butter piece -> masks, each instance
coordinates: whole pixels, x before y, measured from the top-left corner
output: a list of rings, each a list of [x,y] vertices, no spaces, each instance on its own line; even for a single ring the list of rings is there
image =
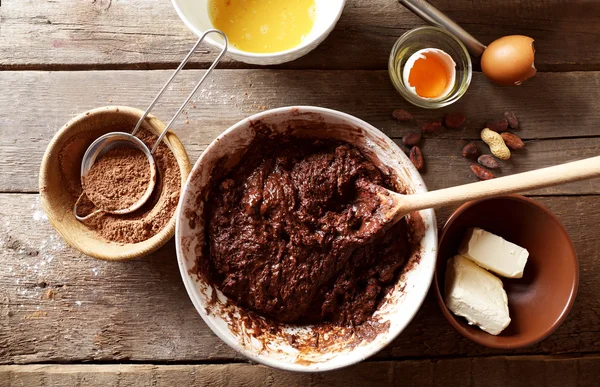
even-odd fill
[[[472,228],[467,231],[459,249],[460,254],[476,263],[480,266],[493,272],[501,276],[509,278],[522,278],[525,265],[526,265],[529,254],[527,250],[513,243],[507,241],[500,237],[479,228]]]
[[[501,280],[489,272],[481,268],[465,257],[458,255],[448,261],[445,279],[445,304],[455,315],[465,317],[470,324],[476,324],[484,331],[496,336],[509,325],[511,321],[508,308],[508,299]]]

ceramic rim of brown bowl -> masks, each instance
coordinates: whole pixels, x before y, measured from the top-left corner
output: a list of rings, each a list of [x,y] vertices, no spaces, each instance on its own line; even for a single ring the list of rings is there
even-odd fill
[[[564,307],[561,314],[556,318],[554,322],[536,336],[531,338],[504,344],[500,343],[483,342],[477,336],[473,335],[457,321],[458,318],[449,310],[445,304],[440,287],[440,279],[438,278],[439,262],[436,263],[436,267],[434,271],[434,281],[435,293],[438,304],[444,316],[457,331],[466,338],[486,347],[501,349],[515,349],[529,346],[539,342],[547,337],[551,334],[563,323],[570,311],[574,303],[578,291],[579,281],[579,264],[573,243],[569,235],[563,225],[555,215],[544,205],[534,200],[524,196],[515,194],[505,195],[492,198],[468,202],[462,205],[454,211],[444,224],[438,244],[438,260],[444,258],[439,256],[440,248],[449,228],[457,218],[470,208],[484,201],[506,198],[511,198],[518,201],[524,202],[539,209],[551,218],[556,224],[565,237],[569,244],[569,249],[572,253],[570,256],[574,258],[575,273],[572,290]]]
[[[57,179],[58,159],[61,149],[72,137],[74,133],[82,133],[91,129],[94,125],[87,122],[115,114],[132,117],[133,122],[143,115],[143,111],[135,108],[124,106],[106,106],[87,111],[78,115],[65,124],[53,137],[47,147],[41,164],[39,176],[39,189],[42,207],[53,227],[70,246],[85,254],[99,259],[111,261],[122,261],[142,257],[157,250],[173,237],[175,230],[176,209],[166,226],[156,234],[147,240],[136,243],[121,244],[107,241],[99,237],[92,237],[94,232],[75,219],[71,206],[66,206],[66,200],[65,193],[60,191],[60,187],[51,187],[58,185]],[[170,130],[163,139],[177,160],[181,176],[181,186],[182,190],[191,169],[188,155],[179,138]],[[156,135],[160,134],[166,125],[153,115],[148,115],[144,122],[143,127]],[[80,125],[84,128],[76,128]]]

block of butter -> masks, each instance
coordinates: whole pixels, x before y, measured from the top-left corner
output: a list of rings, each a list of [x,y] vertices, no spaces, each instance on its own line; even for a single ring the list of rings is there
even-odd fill
[[[445,304],[455,315],[465,317],[470,324],[476,324],[484,331],[496,336],[508,326],[511,320],[509,315],[507,295],[499,278],[464,257],[458,255],[448,260],[445,278]]]
[[[524,270],[529,254],[527,250],[513,243],[507,241],[500,237],[479,228],[471,228],[467,232],[459,248],[459,254],[460,254],[476,263],[480,266],[493,272],[501,276],[509,278],[522,278]]]

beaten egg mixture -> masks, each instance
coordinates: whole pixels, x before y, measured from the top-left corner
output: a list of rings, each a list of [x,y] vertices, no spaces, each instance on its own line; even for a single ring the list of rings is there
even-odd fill
[[[313,27],[316,13],[315,0],[210,0],[208,4],[209,8],[209,15],[213,26],[226,34],[231,45],[243,51],[258,53],[270,53],[288,50],[301,44],[304,39],[310,32]]]

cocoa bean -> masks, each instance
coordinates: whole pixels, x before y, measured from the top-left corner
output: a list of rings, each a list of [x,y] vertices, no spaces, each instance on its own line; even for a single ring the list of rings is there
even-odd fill
[[[481,151],[475,143],[471,142],[464,146],[462,150],[462,155],[465,157],[470,158],[475,160],[476,159],[481,155]]]
[[[438,121],[430,121],[423,124],[422,128],[422,132],[425,134],[430,134],[434,135],[438,134],[441,130],[442,129],[442,125],[441,121],[437,120]]]
[[[479,164],[490,169],[494,169],[499,168],[499,165],[497,161],[493,156],[489,155],[480,155],[477,160]]]
[[[397,109],[393,111],[392,116],[397,120],[401,122],[409,122],[413,120],[413,118],[411,114],[407,111],[403,109]]]
[[[487,180],[495,178],[494,174],[481,166],[477,164],[472,164],[470,168],[471,168],[472,172],[481,180]]]
[[[418,131],[411,131],[406,134],[402,139],[403,143],[408,146],[413,146],[418,145],[422,137],[422,133],[419,129]]]
[[[415,146],[411,148],[409,157],[416,169],[420,171],[423,168],[424,164],[424,159],[421,151],[419,147]]]
[[[464,114],[460,113],[448,113],[444,118],[444,126],[449,129],[462,129],[467,126],[466,125],[466,117]]]
[[[506,118],[500,118],[502,119],[493,120],[489,120],[486,125],[486,127],[496,132],[500,133],[508,130],[508,122]]]
[[[517,129],[519,126],[518,120],[515,114],[511,111],[508,111],[504,113],[504,116],[508,123],[508,126],[513,129]]]
[[[526,146],[525,145],[521,139],[516,135],[512,133],[508,132],[502,132],[501,135],[507,147],[512,150],[518,150],[522,149]]]

